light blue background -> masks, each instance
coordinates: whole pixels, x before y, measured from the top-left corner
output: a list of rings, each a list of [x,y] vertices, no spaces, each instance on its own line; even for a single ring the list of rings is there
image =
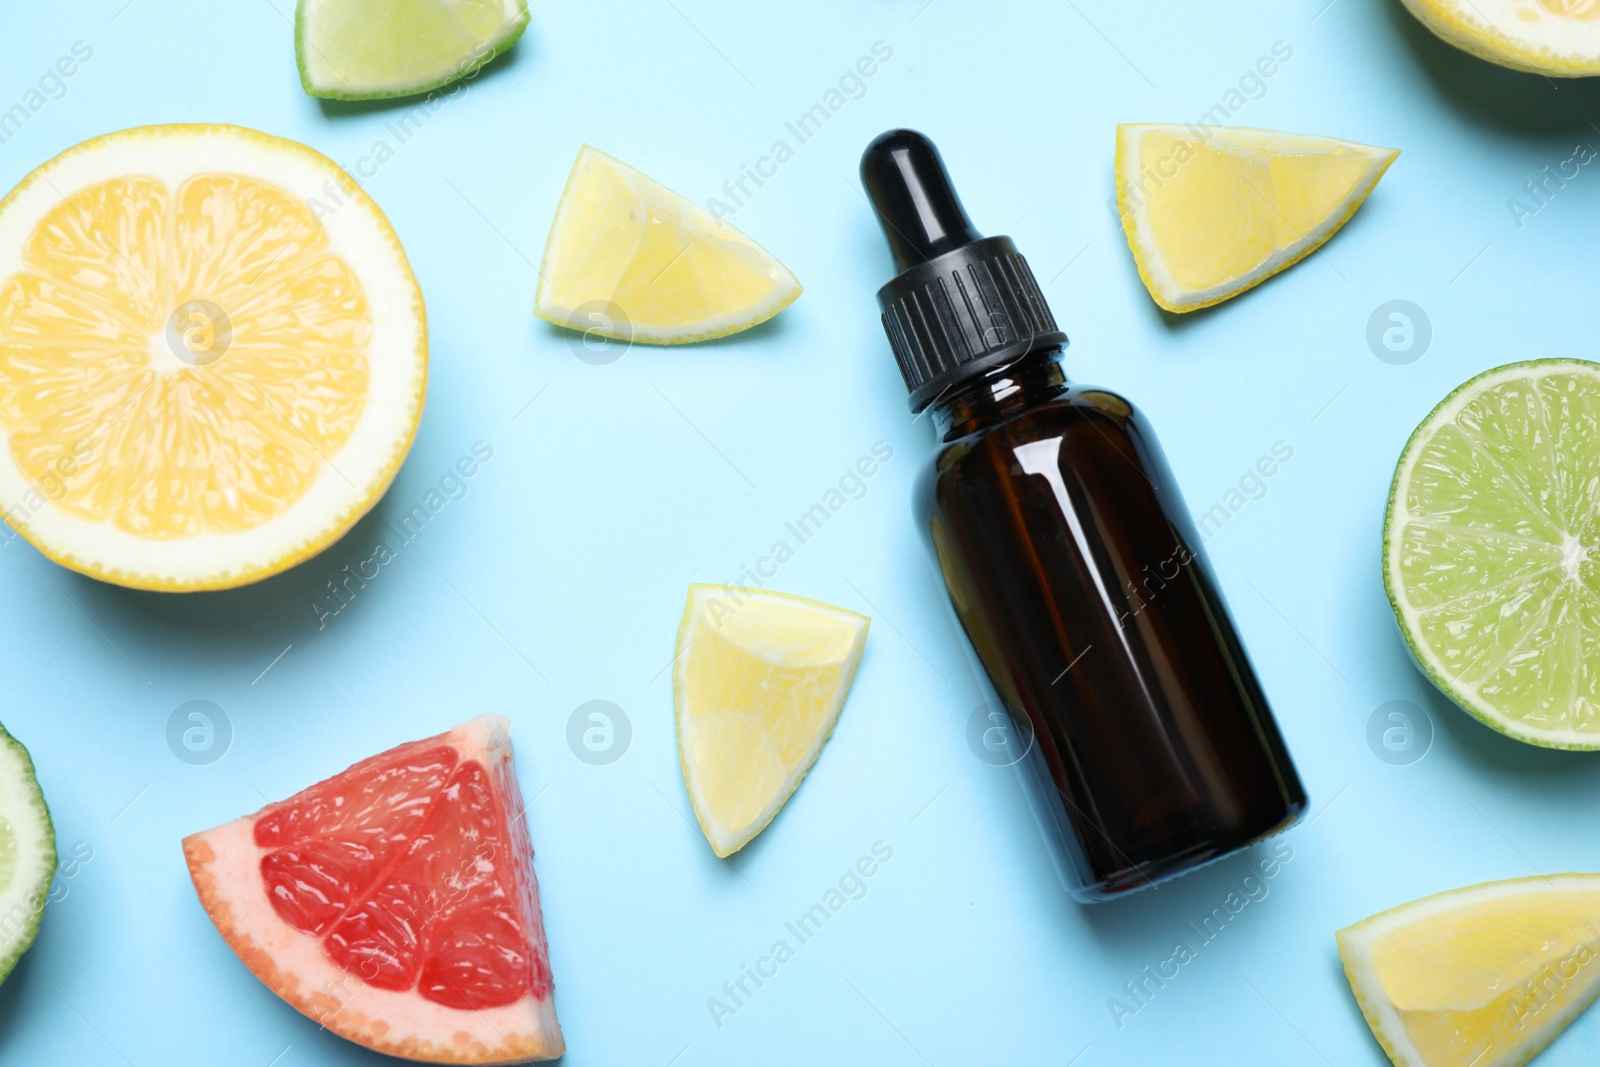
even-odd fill
[[[0,550],[8,630],[0,646],[1,716],[35,756],[65,854],[82,841],[94,858],[59,888],[36,946],[0,992],[0,1063],[258,1066],[381,1062],[309,1023],[267,992],[226,949],[194,900],[178,846],[181,836],[258,808],[374,752],[490,710],[512,717],[571,1065],[729,1064],[1381,1064],[1338,966],[1333,930],[1414,897],[1479,881],[1600,867],[1600,761],[1527,747],[1490,733],[1436,695],[1406,658],[1381,588],[1378,541],[1390,473],[1408,432],[1449,388],[1484,368],[1523,357],[1596,355],[1594,244],[1600,177],[1588,167],[1519,230],[1506,201],[1600,135],[1600,85],[1509,74],[1443,47],[1391,0],[1177,2],[900,0],[772,5],[702,0],[540,2],[516,51],[448,103],[366,183],[402,237],[427,299],[433,360],[429,405],[414,451],[384,503],[338,546],[289,574],[242,592],[170,598],[102,585],[53,566],[18,539]],[[872,301],[890,266],[854,173],[865,142],[890,125],[914,125],[938,139],[979,228],[1017,238],[1070,337],[1072,375],[1126,392],[1152,417],[1191,506],[1204,511],[1280,440],[1294,456],[1207,546],[1313,799],[1314,819],[1285,837],[1295,857],[1214,943],[1119,1030],[1106,1003],[1232,891],[1260,856],[1241,856],[1124,902],[1086,910],[1058,890],[1011,774],[979,762],[964,740],[976,693],[909,515],[908,492],[932,445],[927,419],[912,421]],[[736,864],[716,860],[690,821],[675,752],[668,664],[687,583],[731,580],[880,439],[896,451],[868,488],[780,571],[775,586],[873,615],[869,648],[836,734],[797,796]],[[531,312],[537,258],[569,166],[586,140],[702,202],[760,156],[878,40],[894,56],[735,218],[796,272],[807,292],[773,323],[721,344],[632,351],[612,366],[589,366]],[[1281,40],[1294,55],[1230,121],[1403,148],[1371,200],[1319,255],[1225,307],[1179,320],[1162,316],[1142,289],[1107,201],[1116,122],[1197,119]],[[399,109],[323,106],[299,90],[287,0],[109,0],[21,5],[11,0],[0,33],[0,110],[81,39],[95,57],[0,150],[0,189],[78,140],[127,126],[170,121],[234,122],[301,140],[354,167]],[[719,1030],[707,1002],[880,839],[895,855],[846,908]],[[318,627],[318,596],[479,440],[495,457],[350,606]],[[614,700],[632,719],[632,748],[610,767],[580,763],[565,743],[568,715],[589,699]],[[1411,767],[1380,762],[1365,739],[1373,710],[1396,698],[1421,705],[1437,727],[1431,753]],[[1430,352],[1409,367],[1381,363],[1364,340],[1373,309],[1399,297],[1424,307],[1435,333]],[[168,751],[167,717],[192,698],[224,707],[236,736],[220,762],[190,767]],[[1600,1017],[1578,1022],[1541,1064],[1592,1064],[1600,1050]]]

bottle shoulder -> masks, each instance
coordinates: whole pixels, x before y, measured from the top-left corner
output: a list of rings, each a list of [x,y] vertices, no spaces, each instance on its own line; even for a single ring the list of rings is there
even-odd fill
[[[967,433],[949,436],[939,441],[934,463],[935,468],[942,468],[981,448],[985,443],[998,441],[1010,447],[1061,432],[1066,427],[1089,420],[1099,423],[1105,429],[1128,432],[1144,424],[1144,416],[1132,402],[1119,394],[1101,387],[1073,385],[1050,399],[1022,407],[1002,417],[987,422]]]
[[[1074,385],[1048,400],[1022,407],[1004,417],[987,422],[971,432],[938,440],[935,452],[918,473],[914,493],[915,508],[920,515],[940,509],[939,501],[958,484],[974,486],[991,482],[998,460],[1006,470],[1013,464],[1010,458],[1018,447],[1053,437],[1073,438],[1111,446],[1119,454],[1143,451],[1134,439],[1153,442],[1154,438],[1138,408],[1121,395],[1104,388]]]

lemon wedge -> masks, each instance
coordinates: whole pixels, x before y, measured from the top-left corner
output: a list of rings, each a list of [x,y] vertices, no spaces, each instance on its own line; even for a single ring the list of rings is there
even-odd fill
[[[1158,305],[1171,312],[1187,312],[1210,306],[1243,292],[1315,251],[1354,214],[1399,152],[1334,139],[1244,128],[1207,128],[1154,124],[1125,124],[1118,126],[1116,164],[1119,213],[1141,277]]]
[[[1340,953],[1355,996],[1377,1039],[1397,1067],[1521,1067],[1551,1043],[1600,993],[1600,875],[1568,874],[1491,883],[1427,897],[1368,919],[1336,934]]]
[[[1579,77],[1600,74],[1600,0],[1404,0],[1405,6],[1436,35],[1452,45],[1504,67],[1556,77]]]
[[[674,687],[680,758],[687,789],[703,832],[718,856],[728,857],[753,839],[776,815],[814,763],[836,722],[863,651],[870,619],[848,610],[781,593],[724,586],[692,584],[678,636]]]
[[[305,146],[239,127],[180,125],[141,128],[103,136],[68,150],[27,176],[0,204],[0,506],[6,523],[57,562],[106,581],[163,592],[227,588],[275,574],[325,548],[368,511],[392,481],[413,439],[423,405],[428,352],[422,298],[399,241],[377,206],[333,163]]]
[[[776,258],[736,229],[628,165],[586,144],[580,151],[566,185],[547,240],[535,306],[536,315],[554,324],[631,342],[674,345],[734,334],[770,319],[800,296],[801,284]]]

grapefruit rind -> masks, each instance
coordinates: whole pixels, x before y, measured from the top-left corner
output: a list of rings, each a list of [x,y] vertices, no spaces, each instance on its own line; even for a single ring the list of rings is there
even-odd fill
[[[0,725],[0,827],[7,829],[16,854],[10,871],[0,871],[0,981],[2,983],[34,941],[40,926],[57,862],[53,824],[27,749]]]
[[[259,865],[269,850],[255,844],[254,827],[260,812],[187,837],[183,844],[189,872],[202,906],[229,947],[262,983],[308,1018],[347,1039],[384,1054],[422,1062],[489,1067],[554,1059],[566,1051],[551,995],[539,999],[530,994],[506,1006],[463,1011],[425,1000],[413,992],[394,992],[370,986],[329,959],[319,939],[281,920],[265,895]],[[506,719],[482,715],[447,735],[465,760],[476,759],[491,771],[512,757]]]
[[[1338,950],[1351,990],[1374,1036],[1395,1067],[1430,1067],[1409,1038],[1397,1009],[1381,994],[1382,987],[1373,954],[1374,945],[1385,933],[1434,914],[1451,911],[1503,897],[1525,894],[1532,888],[1555,890],[1572,889],[1600,894],[1600,874],[1561,874],[1493,882],[1440,893],[1395,907],[1336,932]],[[1527,1043],[1509,1051],[1507,1056],[1475,1062],[1473,1067],[1523,1067],[1545,1049],[1600,996],[1600,982],[1577,997],[1534,1031]]]
[[[0,509],[8,525],[54,562],[100,580],[137,589],[168,592],[223,590],[256,582],[300,564],[340,538],[377,503],[394,479],[413,442],[422,413],[427,381],[427,331],[423,298],[396,233],[380,209],[337,164],[304,144],[232,125],[172,124],[126,129],[82,142],[36,168],[0,201],[0,280],[20,269],[23,247],[43,213],[76,190],[127,175],[150,174],[174,189],[199,172],[241,173],[277,184],[309,204],[326,229],[334,248],[358,274],[372,310],[373,337],[368,352],[372,376],[365,413],[348,441],[305,494],[273,518],[246,532],[157,540],[139,537],[108,524],[78,521],[48,503],[35,509],[35,490],[5,447],[0,447]]]

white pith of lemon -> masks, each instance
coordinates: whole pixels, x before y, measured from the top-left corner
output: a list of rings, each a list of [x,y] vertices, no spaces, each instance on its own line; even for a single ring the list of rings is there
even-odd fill
[[[1407,8],[1438,37],[1459,48],[1504,67],[1556,77],[1579,77],[1600,74],[1600,0],[1403,0]]]
[[[743,331],[778,314],[801,294],[800,282],[776,258],[741,232],[627,164],[585,144],[579,152],[560,201],[545,247],[535,307],[535,315],[560,326],[628,341],[656,344],[679,344],[716,338]]]
[[[1600,874],[1562,874],[1491,883],[1439,894],[1398,907],[1337,932],[1338,950],[1358,1002],[1377,1039],[1397,1067],[1521,1067],[1549,1045],[1600,993]]]
[[[1170,312],[1186,312],[1217,304],[1258,284],[1315,251],[1352,217],[1399,152],[1330,138],[1253,129],[1124,123],[1117,128],[1116,172],[1120,218],[1142,280],[1158,304]]]
[[[85,141],[33,171],[0,204],[0,509],[9,524],[53,560],[100,579],[163,592],[228,588],[275,574],[327,547],[369,510],[393,479],[415,435],[426,385],[427,347],[423,300],[397,238],[379,209],[335,164],[303,145],[235,126],[172,125],[133,129]],[[222,313],[189,311],[197,300]]]
[[[871,620],[857,613],[798,597],[766,591],[692,584],[678,635],[674,693],[681,763],[689,795],[703,832],[718,856],[729,856],[749,842],[771,821],[810,769],[833,730],[862,653]]]

